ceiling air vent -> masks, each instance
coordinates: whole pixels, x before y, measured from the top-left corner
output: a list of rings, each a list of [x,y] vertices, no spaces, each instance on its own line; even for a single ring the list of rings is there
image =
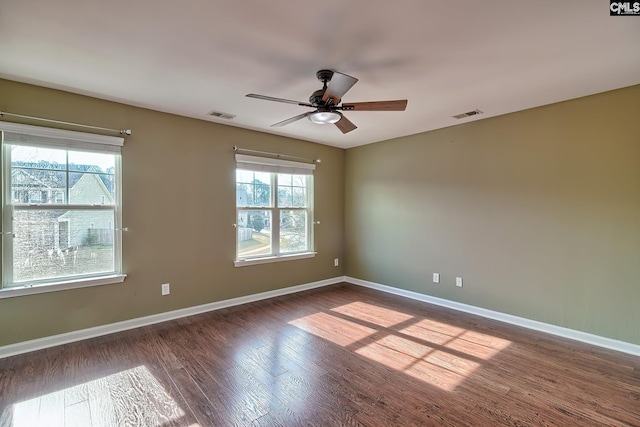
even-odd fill
[[[231,120],[237,116],[227,113],[219,112],[214,110],[208,113],[210,116],[227,120]]]
[[[451,116],[457,119],[461,119],[472,116],[478,115],[483,113],[483,112],[477,109],[475,110]]]

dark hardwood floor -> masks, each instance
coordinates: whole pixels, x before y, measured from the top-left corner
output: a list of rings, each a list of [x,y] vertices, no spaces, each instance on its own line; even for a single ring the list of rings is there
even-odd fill
[[[640,358],[547,335],[351,285],[343,284],[240,306],[0,360],[0,427],[72,426],[305,426],[640,426]]]

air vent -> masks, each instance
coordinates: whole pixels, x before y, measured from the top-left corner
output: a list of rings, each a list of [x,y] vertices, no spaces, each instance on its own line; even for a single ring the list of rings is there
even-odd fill
[[[452,116],[453,117],[457,119],[461,119],[472,116],[478,115],[483,113],[483,112],[477,109],[472,111],[471,111]]]
[[[237,116],[227,113],[225,113],[216,111],[212,111],[207,114],[209,115],[218,118],[224,119],[227,120],[231,120],[235,118]]]

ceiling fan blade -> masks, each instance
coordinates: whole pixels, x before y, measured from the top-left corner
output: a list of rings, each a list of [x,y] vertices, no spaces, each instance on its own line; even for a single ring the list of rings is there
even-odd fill
[[[262,95],[250,93],[245,96],[247,97],[278,102],[293,104],[303,106],[310,107],[314,107],[311,104],[298,101],[279,98]]]
[[[299,120],[308,116],[314,112],[308,112],[290,118],[274,124],[270,126],[273,127],[281,127]]]
[[[340,130],[343,134],[345,134],[354,130],[358,127],[354,124],[343,115],[341,119],[337,122],[335,124]]]
[[[408,100],[394,100],[390,101],[363,102],[349,103],[342,103],[342,110],[367,111],[405,111],[407,104]]]
[[[328,102],[333,105],[338,105],[343,95],[359,80],[355,78],[338,72],[334,72],[330,80],[327,84],[327,88],[323,96],[323,101]]]

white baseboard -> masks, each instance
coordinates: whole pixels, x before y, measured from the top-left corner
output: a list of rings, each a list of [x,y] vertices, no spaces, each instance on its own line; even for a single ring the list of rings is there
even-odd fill
[[[464,312],[534,330],[606,348],[634,355],[640,356],[640,345],[630,343],[575,330],[537,321],[499,312],[415,292],[367,281],[347,276],[345,276],[344,281],[357,285],[393,294]]]
[[[289,294],[344,282],[348,282],[357,285],[464,312],[522,327],[630,354],[640,356],[640,345],[630,343],[570,329],[461,303],[389,286],[346,276],[341,276],[319,281],[206,304],[128,320],[124,321],[8,345],[0,347],[0,358],[12,356],[68,343],[105,335],[175,319]]]
[[[309,283],[250,295],[230,299],[147,316],[109,324],[51,336],[8,345],[0,347],[0,358],[3,358],[86,339],[105,335],[184,317],[275,297],[344,282],[344,275],[333,278]]]

